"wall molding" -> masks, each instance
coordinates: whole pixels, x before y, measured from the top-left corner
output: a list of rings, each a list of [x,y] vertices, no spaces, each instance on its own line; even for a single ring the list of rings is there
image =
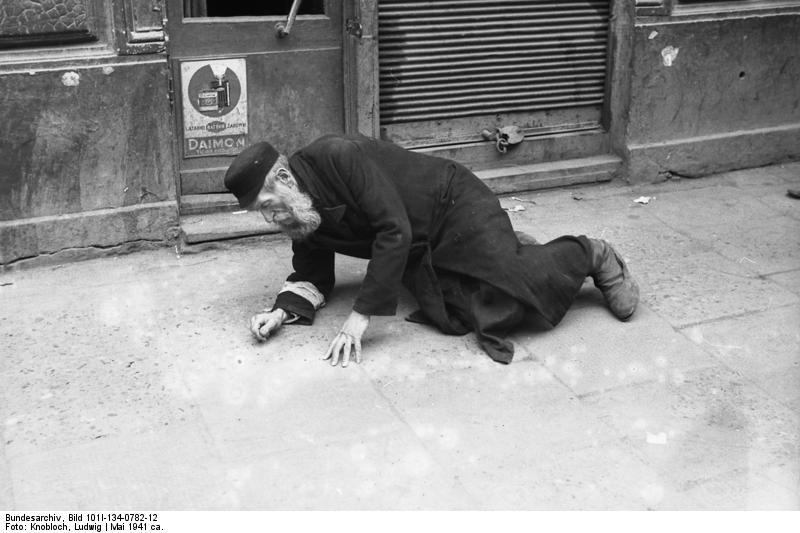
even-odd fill
[[[626,148],[627,162],[625,174],[631,183],[659,182],[669,178],[669,174],[690,177],[700,177],[737,169],[758,167],[790,161],[800,160],[800,123],[748,130],[743,130],[643,144],[629,144]]]
[[[0,263],[3,267],[18,261],[70,251],[84,251],[84,259],[87,250],[95,249],[100,250],[135,242],[145,241],[167,246],[178,239],[178,200],[170,200],[116,208],[111,208],[60,215],[45,216],[0,222]]]

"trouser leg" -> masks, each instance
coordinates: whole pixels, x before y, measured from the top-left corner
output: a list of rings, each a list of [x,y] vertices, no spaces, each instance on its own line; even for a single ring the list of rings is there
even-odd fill
[[[541,245],[524,245],[520,247],[518,253],[523,269],[522,275],[524,282],[536,299],[535,309],[553,326],[559,323],[573,302],[590,271],[591,261],[591,245],[588,239],[582,236],[563,236]]]
[[[558,321],[577,295],[586,277],[591,276],[595,284],[601,291],[610,310],[619,320],[628,320],[633,314],[639,301],[639,288],[622,257],[607,241],[579,236],[564,236],[540,246],[523,246],[520,253],[530,255],[531,262],[547,274],[545,283],[538,283],[539,292],[544,295],[543,300],[550,303],[542,314],[548,316],[547,312],[551,311],[549,318],[554,325]],[[557,316],[553,322],[552,309],[562,312]]]

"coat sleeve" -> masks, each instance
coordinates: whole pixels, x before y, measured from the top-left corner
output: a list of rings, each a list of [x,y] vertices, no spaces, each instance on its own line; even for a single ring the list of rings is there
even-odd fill
[[[374,235],[370,259],[366,273],[353,307],[356,312],[367,315],[389,316],[395,314],[404,271],[411,243],[412,233],[406,209],[393,181],[386,174],[387,170],[363,153],[356,143],[344,141],[334,144],[327,152],[336,173],[352,195],[353,201],[367,220]]]
[[[312,324],[317,310],[325,305],[327,299],[335,283],[334,262],[334,255],[333,251],[317,248],[304,241],[293,241],[292,246],[293,254],[292,263],[294,272],[290,274],[278,295],[272,309],[281,308],[290,314],[290,322],[299,324],[308,325]]]

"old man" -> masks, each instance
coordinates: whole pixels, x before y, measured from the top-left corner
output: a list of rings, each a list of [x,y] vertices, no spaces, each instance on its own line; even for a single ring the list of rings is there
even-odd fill
[[[370,260],[351,312],[323,357],[335,365],[361,361],[361,340],[372,316],[395,315],[401,286],[407,287],[420,307],[408,320],[433,324],[445,334],[462,335],[474,330],[483,349],[497,362],[510,363],[515,349],[506,336],[532,310],[553,327],[558,324],[572,303],[587,276],[591,276],[613,314],[623,322],[633,316],[640,292],[623,259],[609,243],[584,236],[562,236],[543,245],[518,236],[495,195],[478,177],[454,161],[405,150],[395,144],[359,136],[326,135],[286,158],[267,142],[255,143],[237,156],[226,172],[225,183],[244,209],[260,211],[267,221],[276,223],[292,240],[292,272],[279,292],[273,306],[253,316],[249,325],[255,338],[264,341],[285,323],[311,324],[335,286],[334,265],[336,253]]]

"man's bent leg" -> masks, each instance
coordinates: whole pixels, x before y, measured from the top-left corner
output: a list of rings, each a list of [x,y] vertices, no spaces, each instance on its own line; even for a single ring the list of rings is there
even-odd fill
[[[585,236],[561,236],[544,244],[538,245],[522,245],[518,252],[523,270],[522,277],[526,285],[537,300],[530,306],[539,312],[551,326],[557,325],[561,320],[574,301],[591,269],[592,245]],[[521,299],[529,304],[532,303],[523,297]]]
[[[587,276],[591,276],[603,294],[609,308],[619,320],[628,320],[635,311],[639,297],[639,287],[631,275],[623,259],[606,241],[579,236],[563,236],[540,246],[522,246],[521,253],[529,267],[541,273],[548,273],[545,277],[537,277],[536,290],[542,304],[540,311],[552,325],[557,324],[572,302]]]

